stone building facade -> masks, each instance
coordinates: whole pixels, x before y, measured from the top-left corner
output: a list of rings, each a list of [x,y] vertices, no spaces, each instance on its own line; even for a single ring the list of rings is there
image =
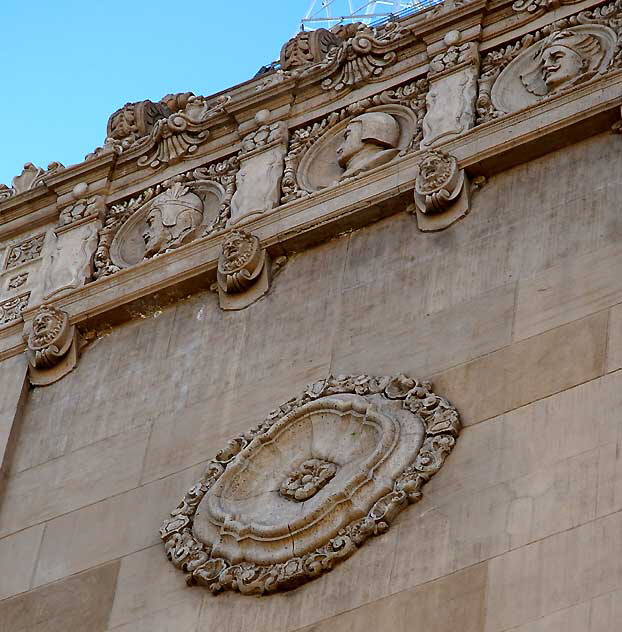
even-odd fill
[[[357,25],[301,33],[283,46],[279,67],[212,97],[179,94],[127,105],[110,116],[105,143],[77,165],[26,166],[10,185],[0,189],[0,630],[114,632],[293,631],[482,632],[608,632],[622,628],[622,182],[619,165],[622,92],[622,3],[562,0],[449,0],[424,12],[375,28]]]

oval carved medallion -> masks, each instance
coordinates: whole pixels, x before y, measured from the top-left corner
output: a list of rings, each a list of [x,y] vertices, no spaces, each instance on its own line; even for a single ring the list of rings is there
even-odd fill
[[[420,500],[422,486],[441,466],[454,445],[460,426],[458,413],[450,403],[432,392],[430,384],[405,377],[372,377],[364,375],[332,377],[309,386],[303,394],[278,408],[261,424],[231,441],[210,463],[204,476],[193,486],[159,531],[170,561],[189,574],[188,582],[205,585],[214,593],[227,589],[249,594],[260,594],[293,588],[331,569],[334,565],[350,556],[371,536],[385,532],[396,515],[410,503]]]

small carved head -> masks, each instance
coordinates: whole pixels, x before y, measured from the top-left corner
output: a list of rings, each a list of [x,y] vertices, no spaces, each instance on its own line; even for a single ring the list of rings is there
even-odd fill
[[[453,157],[438,151],[430,151],[425,154],[419,165],[419,172],[416,179],[416,191],[421,194],[429,194],[437,191],[446,186],[456,169],[456,161]]]
[[[521,79],[529,92],[540,96],[553,93],[564,88],[590,79],[597,71],[605,56],[606,52],[602,41],[593,34],[567,29],[554,32],[544,40],[538,48],[534,59],[535,65],[521,75]]]
[[[230,273],[238,271],[248,263],[258,249],[259,245],[258,238],[244,231],[239,230],[229,233],[226,237],[222,246],[222,254],[220,264],[220,270],[225,273]]]
[[[32,321],[30,334],[28,338],[28,346],[32,349],[41,349],[57,342],[62,335],[64,330],[68,327],[68,318],[67,314],[51,305],[44,305],[40,307]]]
[[[347,169],[351,163],[363,150],[370,149],[376,153],[397,147],[399,141],[400,131],[399,125],[393,116],[384,112],[368,112],[351,119],[344,133],[344,141],[337,149],[338,162],[341,167]]]
[[[145,259],[167,250],[175,248],[190,240],[196,228],[201,224],[203,217],[203,203],[198,196],[179,183],[175,183],[172,187],[155,198],[145,219],[145,229],[143,233],[143,238],[145,245]]]

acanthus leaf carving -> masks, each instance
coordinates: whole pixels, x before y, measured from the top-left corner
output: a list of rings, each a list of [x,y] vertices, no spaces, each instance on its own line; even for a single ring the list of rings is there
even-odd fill
[[[303,32],[298,34],[284,45],[281,54],[282,69],[285,73],[299,79],[310,77],[323,77],[321,85],[324,90],[340,91],[352,88],[362,83],[380,78],[386,68],[397,62],[397,51],[412,42],[413,38],[411,31],[393,20],[384,25],[374,28],[360,22],[340,25],[328,31],[321,29],[318,35]]]
[[[159,530],[168,559],[187,574],[187,583],[204,585],[213,593],[234,589],[244,594],[264,594],[290,589],[315,578],[349,557],[371,537],[384,533],[401,510],[421,499],[423,485],[440,469],[454,445],[461,426],[456,409],[432,391],[430,384],[402,376],[358,376],[329,377],[309,386],[304,392],[273,411],[264,422],[232,440],[209,464],[204,475],[194,484]],[[376,484],[385,466],[391,468],[392,487]],[[351,515],[345,497],[358,504]],[[247,475],[246,467],[253,467],[253,477]],[[259,502],[249,502],[257,493]],[[266,452],[264,446],[275,446]]]
[[[31,163],[26,163],[21,173],[13,178],[11,188],[4,184],[0,184],[0,202],[7,199],[24,192],[32,190],[39,186],[44,185],[44,178],[65,168],[60,162],[51,162],[46,170],[36,166]]]

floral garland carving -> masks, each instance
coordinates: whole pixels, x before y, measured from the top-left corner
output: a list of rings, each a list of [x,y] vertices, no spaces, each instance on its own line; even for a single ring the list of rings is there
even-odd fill
[[[407,153],[417,149],[422,138],[422,122],[426,112],[426,104],[425,100],[428,87],[427,79],[421,79],[394,89],[384,91],[374,96],[356,102],[340,110],[333,112],[324,118],[306,127],[295,130],[291,137],[288,153],[285,158],[285,165],[282,183],[282,204],[309,195],[309,193],[299,187],[297,179],[297,171],[303,157],[306,153],[328,129],[348,118],[359,115],[371,107],[390,104],[398,104],[407,106],[415,112],[417,119],[417,129]]]
[[[448,401],[432,392],[430,383],[412,379],[402,375],[377,377],[362,375],[330,377],[310,385],[301,396],[292,399],[270,413],[263,422],[249,431],[231,440],[208,465],[205,474],[188,492],[159,530],[167,556],[176,567],[188,573],[187,583],[205,585],[213,594],[225,590],[236,590],[244,594],[263,594],[295,587],[333,568],[336,564],[352,555],[368,538],[385,532],[397,514],[408,505],[422,499],[422,486],[438,471],[453,448],[460,429],[459,413]],[[392,490],[376,501],[365,516],[350,523],[324,545],[307,554],[291,558],[286,562],[263,565],[247,562],[233,564],[225,559],[211,556],[211,548],[196,538],[193,531],[194,518],[201,500],[239,453],[254,440],[267,433],[276,422],[289,413],[321,397],[345,393],[367,395],[380,394],[388,399],[401,401],[403,408],[419,416],[425,425],[425,434],[422,446],[413,462],[395,479]]]
[[[110,249],[116,233],[130,216],[143,206],[176,183],[185,184],[190,190],[199,191],[202,183],[211,182],[217,182],[224,188],[225,194],[217,219],[204,229],[201,236],[206,235],[223,230],[230,216],[230,208],[231,200],[235,191],[235,177],[238,167],[238,160],[235,156],[227,160],[204,167],[200,167],[173,177],[145,190],[138,195],[111,206],[104,220],[103,226],[99,232],[99,241],[94,260],[94,280],[108,276],[119,271],[119,267],[112,262],[110,256]]]
[[[524,50],[555,32],[576,26],[594,24],[604,25],[613,29],[617,36],[617,40],[612,60],[609,69],[622,68],[622,0],[615,1],[593,9],[583,11],[575,15],[554,22],[532,33],[527,34],[517,41],[490,52],[483,57],[480,77],[478,81],[479,93],[476,103],[477,117],[476,124],[480,124],[505,115],[505,113],[495,109],[491,99],[491,94],[493,85],[503,69]]]

